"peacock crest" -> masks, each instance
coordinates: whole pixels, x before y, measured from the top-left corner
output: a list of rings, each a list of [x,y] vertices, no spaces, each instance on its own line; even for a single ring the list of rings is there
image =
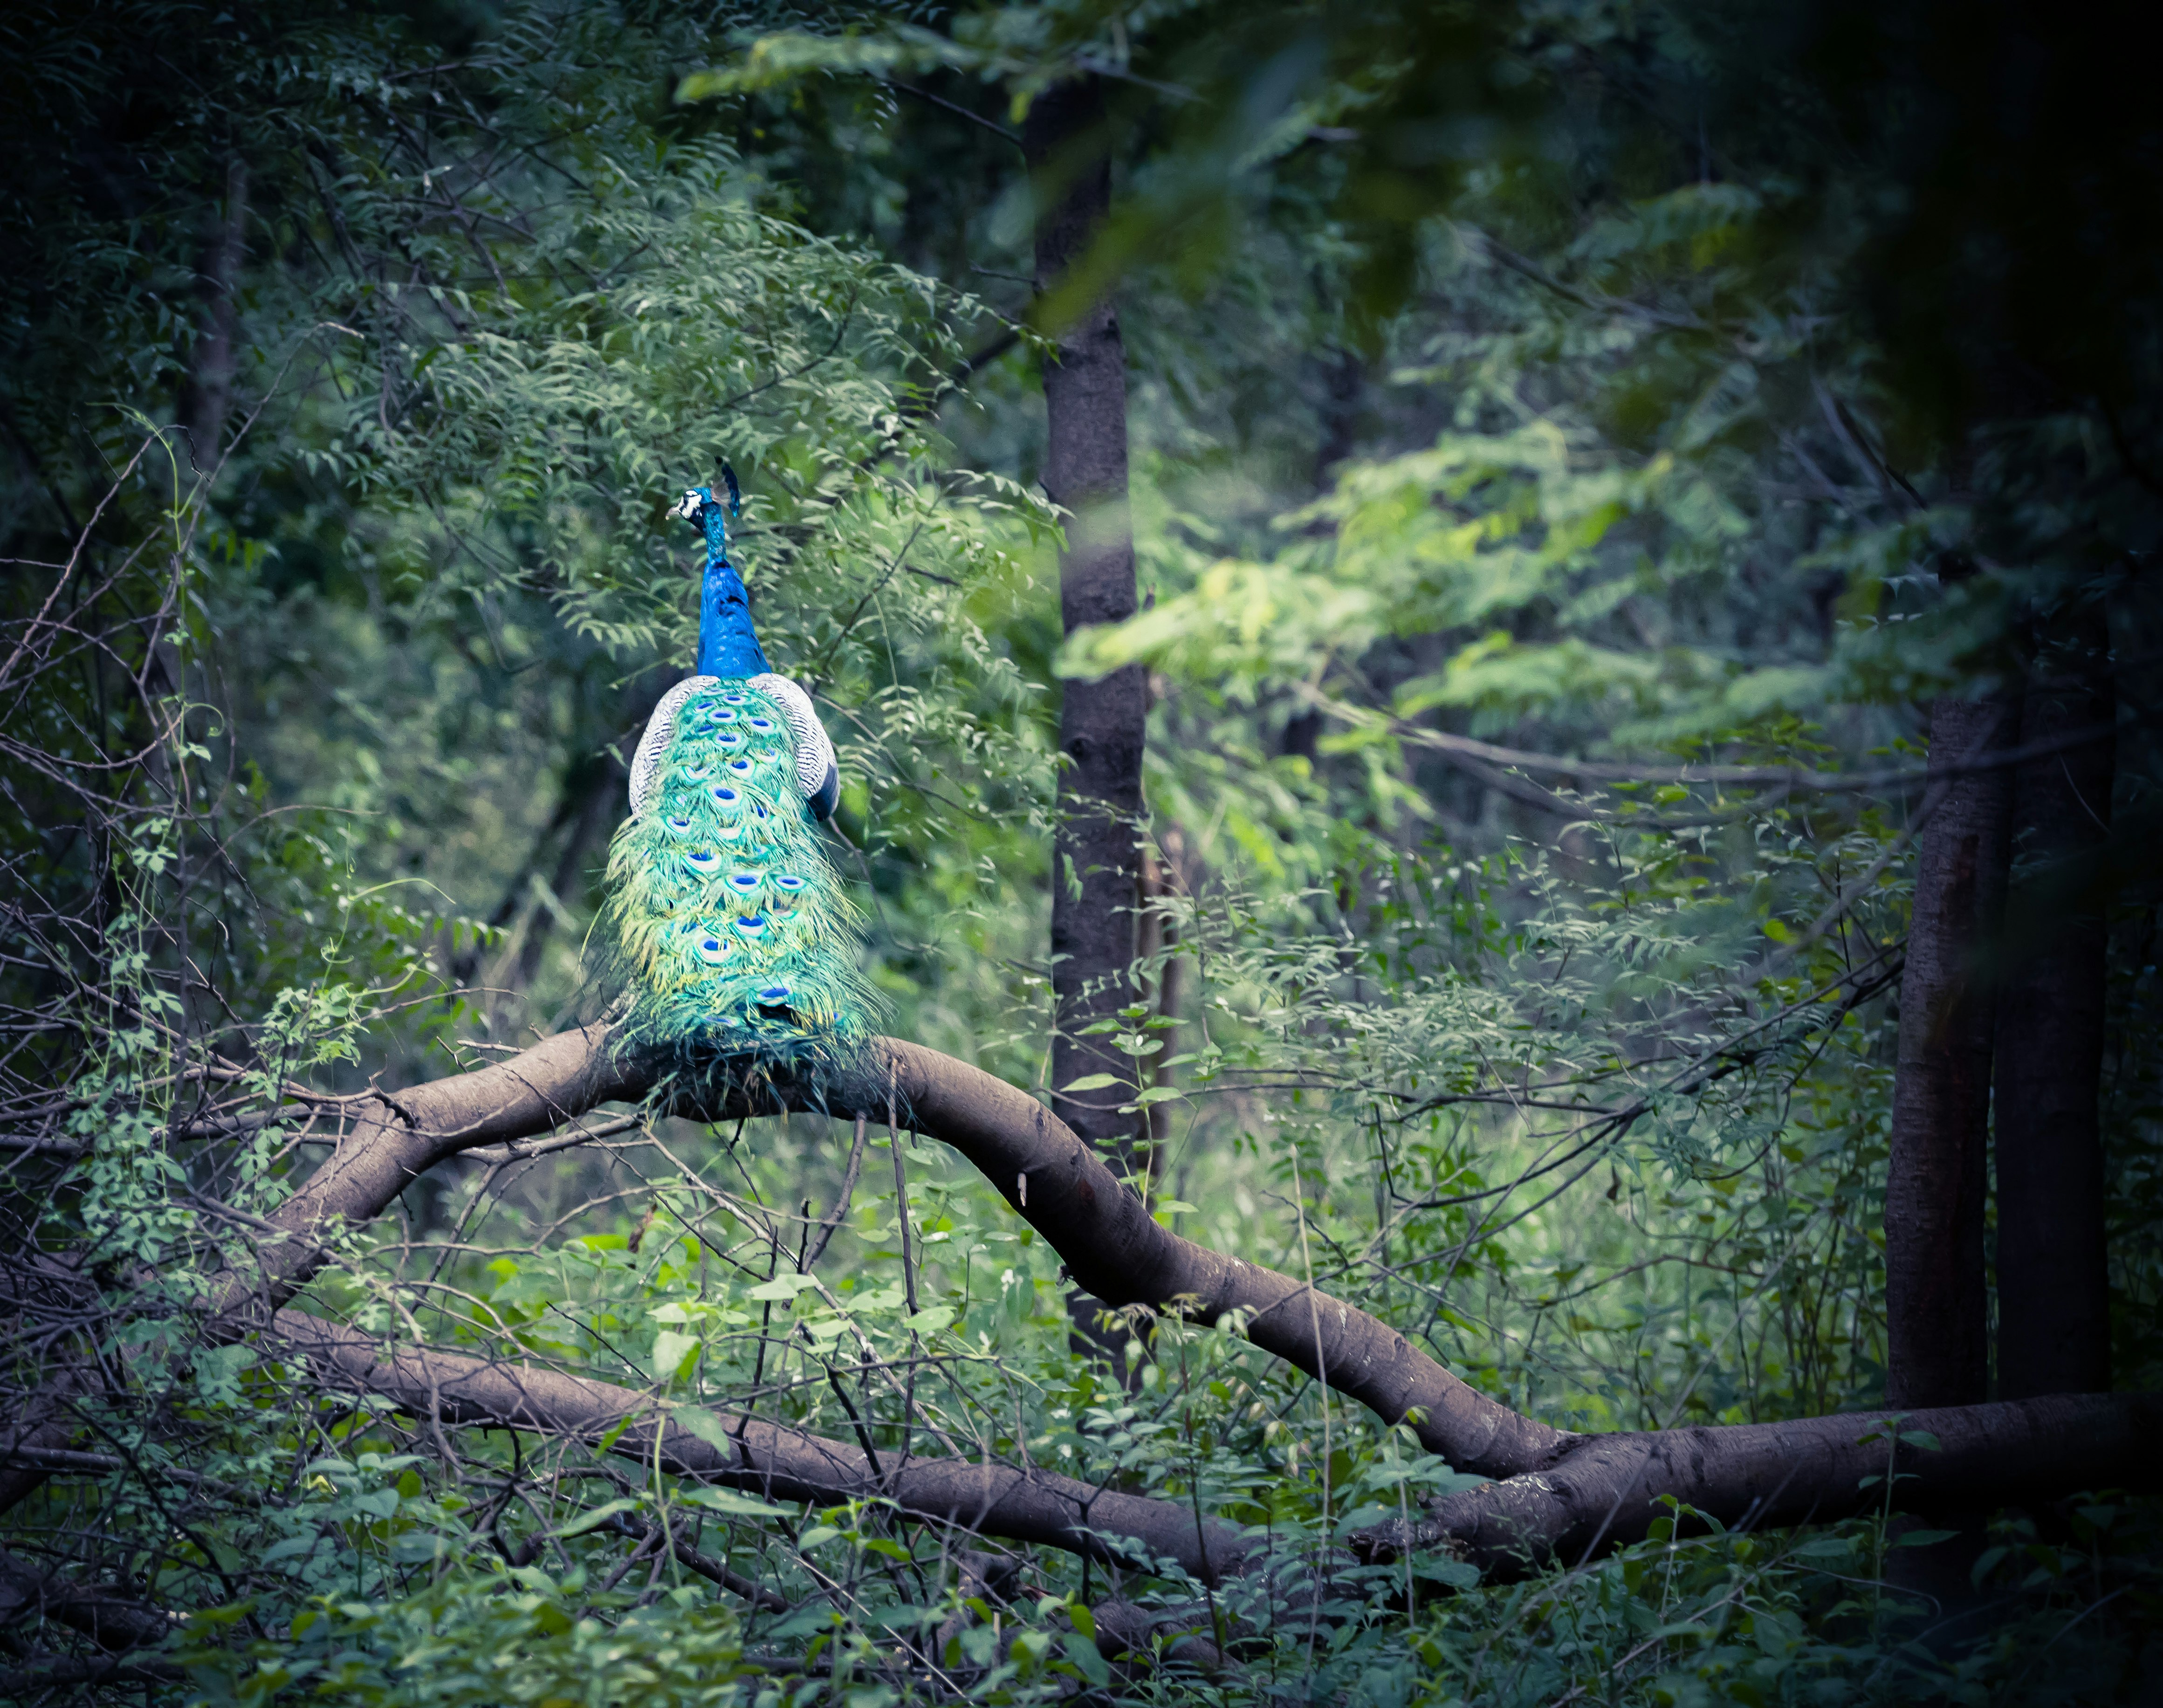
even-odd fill
[[[705,536],[699,666],[657,705],[631,765],[630,816],[612,841],[600,931],[616,999],[618,1045],[669,1054],[699,1081],[760,1073],[820,1084],[848,1070],[876,1030],[881,1003],[862,970],[862,925],[828,855],[820,821],[830,816],[839,794],[835,752],[803,688],[770,669],[751,621],[746,590],[728,558],[726,520],[736,509],[734,477],[725,509],[706,487],[689,490],[673,510]]]

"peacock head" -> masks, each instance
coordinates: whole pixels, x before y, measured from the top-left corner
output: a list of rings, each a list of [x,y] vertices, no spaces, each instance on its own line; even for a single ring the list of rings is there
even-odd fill
[[[686,489],[670,512],[681,519],[703,527],[707,525],[706,512],[709,507],[719,505],[713,490],[710,486],[699,486]],[[741,505],[741,490],[732,469],[725,464],[720,470],[727,495],[725,514],[731,520],[740,515]]]

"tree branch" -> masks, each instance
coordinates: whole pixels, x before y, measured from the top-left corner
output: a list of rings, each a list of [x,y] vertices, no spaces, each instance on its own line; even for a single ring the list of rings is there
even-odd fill
[[[1479,1394],[1375,1318],[1318,1291],[1312,1296],[1290,1276],[1211,1250],[1162,1229],[1098,1155],[1028,1094],[952,1057],[892,1039],[878,1040],[911,1129],[960,1150],[1056,1250],[1081,1286],[1110,1305],[1175,1306],[1186,1319],[1208,1325],[1239,1312],[1251,1341],[1396,1423],[1417,1411],[1421,1443],[1460,1470],[1501,1477],[1527,1468],[1570,1438]],[[217,1295],[218,1312],[235,1310],[253,1296],[283,1305],[322,1261],[332,1230],[378,1216],[421,1173],[459,1151],[546,1131],[608,1099],[636,1100],[647,1094],[656,1076],[610,1051],[605,1026],[562,1034],[511,1060],[380,1099],[340,1141],[333,1155],[273,1219],[294,1238],[257,1249],[258,1275],[230,1275]],[[677,1111],[715,1120],[780,1113],[786,1092]],[[873,1071],[862,1109],[827,1102],[827,1113],[884,1118],[885,1071]]]
[[[608,1443],[609,1453],[662,1471],[761,1496],[824,1506],[867,1497],[887,1499],[909,1517],[1082,1554],[1103,1564],[1136,1564],[1138,1553],[1174,1559],[1196,1576],[1236,1569],[1255,1546],[1237,1527],[1212,1521],[1201,1526],[1183,1505],[1114,1492],[1046,1472],[943,1459],[890,1457],[882,1475],[862,1449],[741,1413],[708,1411],[719,1429],[698,1433],[669,1419],[655,1396],[569,1374],[428,1348],[387,1346],[362,1332],[290,1309],[277,1312],[270,1331],[275,1340],[306,1360],[318,1379],[356,1393],[381,1396],[413,1414],[462,1426],[529,1430]],[[724,1433],[731,1445],[723,1449],[707,1437]]]
[[[1779,1423],[1584,1436],[1553,1430],[1475,1392],[1377,1319],[1275,1271],[1212,1251],[1166,1231],[1071,1130],[1026,1093],[953,1058],[899,1040],[880,1040],[862,1113],[883,1117],[888,1066],[911,1129],[959,1150],[1062,1256],[1076,1281],[1108,1303],[1167,1307],[1204,1324],[1240,1312],[1249,1339],[1394,1422],[1411,1417],[1422,1444],[1457,1467],[1500,1480],[1440,1501],[1420,1523],[1378,1526],[1354,1539],[1368,1557],[1386,1560],[1408,1548],[1444,1547],[1500,1577],[1641,1540],[1669,1496],[1729,1527],[1788,1525],[1872,1509],[2001,1503],[2101,1486],[2149,1486],[2157,1472],[2142,1445],[2163,1428],[2163,1396],[2090,1396],[1912,1412],[1899,1428],[1935,1435],[1940,1449],[1894,1448],[1885,1413],[1854,1414]],[[881,1493],[914,1517],[1086,1553],[1123,1535],[1202,1575],[1239,1564],[1249,1544],[1229,1526],[1200,1528],[1185,1509],[1035,1473],[951,1460],[906,1460],[880,1477],[862,1449],[757,1420],[728,1417],[733,1454],[656,1416],[652,1396],[572,1376],[444,1352],[385,1349],[358,1332],[280,1310],[273,1331],[328,1373],[451,1422],[573,1433],[590,1438],[632,1417],[615,1449],[668,1470],[807,1502]],[[646,1097],[657,1075],[611,1052],[604,1026],[561,1035],[507,1061],[372,1100],[325,1166],[277,1216],[291,1238],[257,1247],[258,1274],[231,1274],[217,1294],[230,1315],[207,1326],[218,1339],[247,1333],[249,1300],[283,1302],[322,1261],[328,1230],[376,1216],[420,1173],[462,1150],[544,1133],[605,1102]],[[800,1094],[769,1086],[674,1112],[710,1119],[778,1113]],[[823,1107],[844,1117],[857,1113],[845,1098]]]
[[[2163,1425],[2163,1395],[2083,1395],[1893,1412],[1845,1414],[1787,1422],[1576,1437],[1537,1470],[1439,1500],[1423,1521],[1378,1524],[1351,1538],[1354,1550],[1373,1563],[1396,1559],[1409,1548],[1442,1548],[1499,1580],[1524,1576],[1556,1562],[1574,1563],[1642,1539],[1671,1498],[1732,1530],[1826,1522],[1878,1510],[1957,1512],[2102,1488],[2155,1488],[2160,1477],[2154,1443]]]
[[[126,1599],[99,1587],[45,1575],[28,1561],[0,1548],[0,1623],[9,1624],[36,1614],[51,1617],[109,1648],[140,1648],[160,1644],[175,1629],[172,1618],[160,1610]]]

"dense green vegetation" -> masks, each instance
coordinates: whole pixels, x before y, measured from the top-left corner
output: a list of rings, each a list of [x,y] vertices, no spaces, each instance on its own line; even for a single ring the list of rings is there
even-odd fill
[[[301,1359],[227,1293],[364,1098],[483,1066],[593,1016],[586,942],[631,745],[690,654],[696,580],[667,505],[726,460],[744,484],[741,559],[768,652],[814,693],[841,757],[843,835],[896,1035],[1050,1096],[1049,1055],[1061,685],[1139,662],[1150,691],[1136,1000],[1113,1030],[1159,1222],[1367,1309],[1488,1396],[1577,1432],[1766,1422],[1884,1404],[1887,1165],[1931,700],[2017,688],[2101,624],[2118,719],[2108,835],[2056,865],[2016,841],[2006,919],[1975,976],[2006,983],[2082,908],[2108,917],[2103,1108],[2113,1386],[2163,1385],[2153,658],[2159,481],[2155,120],[2104,24],[1917,8],[1268,6],[294,5],[258,14],[139,0],[8,15],[0,673],[8,1416],[66,1425],[34,1452],[10,1421],[0,1667],[21,1699],[501,1704],[1308,1698],[1359,1704],[2135,1701],[2156,1661],[2163,1564],[2145,1493],[2101,1487],[1914,1527],[1884,1508],[1815,1527],[1694,1534],[1684,1511],[1647,1543],[1498,1583],[1442,1551],[1362,1564],[1354,1534],[1476,1480],[1221,1324],[1079,1307],[1060,1254],[947,1147],[813,1113],[707,1123],[626,1104],[538,1155],[498,1145],[437,1165],[340,1243],[297,1306],[372,1335],[627,1387],[724,1449],[710,1407],[748,1408],[879,1454],[1039,1467],[1267,1532],[1277,1568],[1206,1587],[1171,1560],[1096,1561],[904,1517],[888,1499],[771,1500],[610,1454],[607,1432],[466,1428]],[[1125,339],[1139,615],[1118,627],[1061,631],[1059,512],[1042,497],[1043,366],[1066,320],[1108,291]],[[1113,213],[1078,277],[1037,280],[1019,127],[1042,92],[1080,75],[1105,89]],[[1092,1608],[1159,1609],[1158,1665],[1108,1662]],[[186,1618],[123,1629],[61,1614],[62,1584]]]

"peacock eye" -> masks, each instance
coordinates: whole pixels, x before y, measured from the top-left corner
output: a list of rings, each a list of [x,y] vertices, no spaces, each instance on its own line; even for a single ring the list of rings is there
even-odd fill
[[[739,872],[731,875],[729,881],[738,891],[746,893],[757,888],[760,880],[755,873]]]
[[[729,761],[727,768],[740,774],[747,773],[752,769],[752,762],[746,758],[737,758]]]
[[[731,750],[743,746],[743,736],[733,731],[725,731],[715,738],[716,745],[724,750]]]
[[[703,849],[687,852],[684,857],[686,863],[693,872],[701,876],[710,875],[718,867],[719,856],[711,850]]]
[[[701,960],[710,965],[720,965],[726,957],[728,951],[725,941],[710,931],[701,931],[694,945],[694,951]]]
[[[670,832],[679,836],[689,835],[694,827],[693,821],[689,818],[678,815],[668,815],[664,820],[664,825]]]
[[[718,724],[725,724],[735,722],[738,713],[724,705],[715,705],[709,709],[709,716],[710,720]]]
[[[708,791],[710,798],[725,809],[732,808],[741,799],[738,791],[718,783],[710,786]]]
[[[764,933],[767,922],[762,914],[753,914],[742,916],[734,921],[735,928],[745,936],[753,938],[760,936]]]
[[[757,999],[762,1006],[779,1006],[788,1003],[793,993],[791,988],[784,984],[774,984],[763,988],[757,993]]]
[[[702,762],[690,765],[686,768],[683,773],[686,778],[692,780],[701,780],[711,774],[711,768]]]
[[[778,875],[774,881],[777,886],[783,890],[792,893],[802,890],[804,887],[805,882],[802,878],[793,875]]]
[[[724,697],[726,704],[731,706],[742,706],[748,703],[746,696],[740,694],[731,694]]]
[[[752,730],[763,733],[771,732],[776,726],[772,720],[762,717],[754,716],[749,720],[749,726]]]

